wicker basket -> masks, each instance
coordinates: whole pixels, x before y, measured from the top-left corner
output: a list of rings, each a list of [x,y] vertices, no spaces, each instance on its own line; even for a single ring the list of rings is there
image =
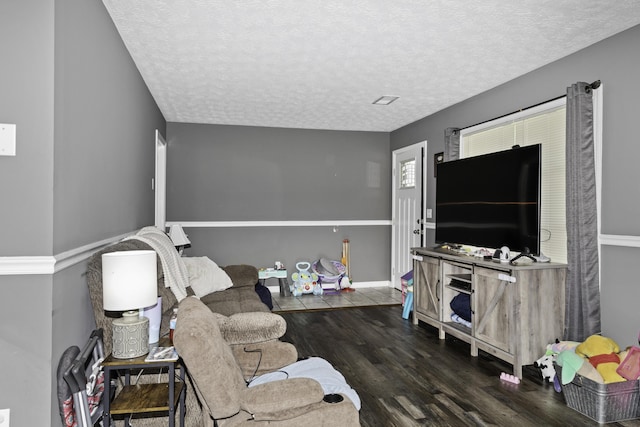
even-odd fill
[[[568,407],[575,410],[599,423],[609,423],[640,418],[640,380],[604,384],[598,383],[577,374],[572,382],[561,386]],[[554,364],[558,378],[561,378],[561,367]]]

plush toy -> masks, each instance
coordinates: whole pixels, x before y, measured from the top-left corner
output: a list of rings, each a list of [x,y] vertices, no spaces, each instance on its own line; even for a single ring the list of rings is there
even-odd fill
[[[554,382],[554,378],[556,374],[553,364],[556,358],[556,354],[546,354],[534,362],[534,366],[541,369],[542,378],[547,380],[548,382],[552,383]]]
[[[291,277],[293,281],[292,289],[291,289],[294,296],[298,296],[305,294],[313,293],[315,295],[323,295],[323,290],[318,281],[318,274],[309,271],[310,266],[310,262],[300,262],[295,265],[298,271],[293,273]]]
[[[547,344],[547,354],[558,354],[563,351],[568,350],[575,351],[575,348],[581,343],[574,341],[561,341],[557,339],[553,344]]]
[[[541,370],[542,378],[547,380],[548,382],[553,383],[556,375],[555,369],[553,363],[557,358],[558,354],[566,350],[574,352],[576,347],[581,343],[573,341],[561,341],[556,339],[554,343],[547,345],[546,352],[541,358],[534,362],[534,366]]]
[[[565,385],[571,382],[577,374],[596,382],[600,383],[604,383],[604,380],[601,375],[594,366],[589,363],[586,359],[571,350],[565,350],[557,355],[556,362],[561,368],[561,383]]]
[[[601,375],[605,383],[611,383],[624,381],[626,380],[615,371],[620,363],[620,358],[618,354],[620,350],[619,346],[613,339],[597,335],[591,335],[582,343],[576,347],[575,352],[577,355],[586,357],[589,361],[597,370]]]

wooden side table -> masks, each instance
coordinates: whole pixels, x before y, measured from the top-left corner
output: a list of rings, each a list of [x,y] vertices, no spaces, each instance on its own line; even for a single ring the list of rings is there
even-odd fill
[[[169,419],[168,426],[175,427],[175,410],[179,405],[180,415],[180,427],[184,427],[185,405],[185,369],[180,360],[174,361],[159,361],[145,362],[146,355],[131,359],[118,359],[109,354],[102,363],[105,378],[104,385],[104,426],[110,426],[110,419],[112,415],[125,415],[125,426],[130,426],[130,418],[132,414],[159,412],[167,411]],[[131,371],[139,369],[157,369],[160,368],[168,368],[168,383],[160,383],[131,385]],[[114,371],[124,371],[125,385],[111,403],[108,398],[111,394],[111,376]],[[176,383],[175,378],[176,365],[178,366],[180,381]],[[160,346],[169,346],[170,344],[168,340],[161,340]]]

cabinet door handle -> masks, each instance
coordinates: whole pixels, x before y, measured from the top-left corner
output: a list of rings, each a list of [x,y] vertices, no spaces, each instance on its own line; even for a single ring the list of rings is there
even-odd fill
[[[498,279],[501,280],[506,281],[511,283],[515,283],[516,281],[516,277],[512,276],[503,273],[499,273],[501,274],[498,274]]]

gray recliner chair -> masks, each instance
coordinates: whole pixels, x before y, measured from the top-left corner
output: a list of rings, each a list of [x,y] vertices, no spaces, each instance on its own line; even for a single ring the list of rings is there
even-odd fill
[[[180,303],[177,326],[174,335],[174,344],[187,369],[203,409],[202,413],[205,426],[233,427],[240,426],[265,426],[269,425],[286,427],[313,426],[360,426],[358,410],[345,394],[331,395],[332,399],[326,399],[321,383],[309,378],[291,378],[248,387],[245,374],[258,366],[240,366],[230,347],[222,336],[215,315],[197,298],[188,297]],[[295,361],[297,353],[290,343],[277,342],[252,349],[272,361],[281,354],[281,368]]]

